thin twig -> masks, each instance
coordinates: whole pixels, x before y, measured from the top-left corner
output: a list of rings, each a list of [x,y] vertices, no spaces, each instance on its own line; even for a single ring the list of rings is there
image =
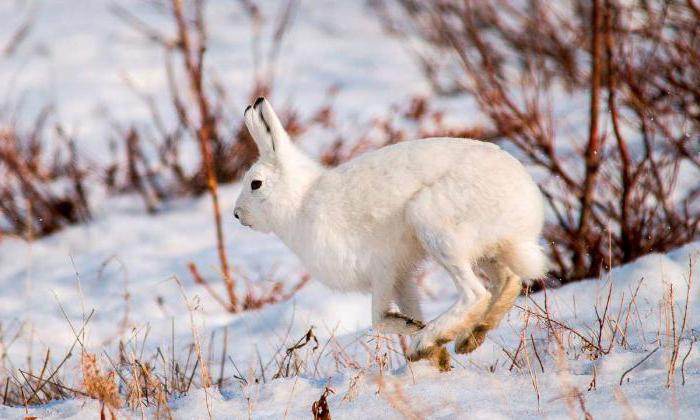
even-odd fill
[[[620,387],[621,386],[626,375],[639,366],[652,356],[657,350],[659,350],[660,346],[657,346],[655,349],[648,354],[641,360],[622,374],[619,383]]]

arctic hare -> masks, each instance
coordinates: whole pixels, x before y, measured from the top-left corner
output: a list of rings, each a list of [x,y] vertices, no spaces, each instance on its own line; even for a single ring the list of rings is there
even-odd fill
[[[372,292],[372,327],[380,331],[413,335],[409,359],[434,357],[444,343],[455,340],[455,351],[462,353],[472,351],[482,343],[488,330],[495,327],[512,305],[521,290],[521,279],[538,278],[545,273],[546,260],[538,244],[543,224],[543,205],[540,190],[519,162],[496,145],[467,139],[435,138],[404,142],[369,152],[335,168],[325,168],[301,152],[291,141],[268,101],[259,97],[244,113],[245,123],[260,151],[260,158],[246,173],[234,213],[241,223],[259,231],[272,232],[297,254],[312,275],[335,290]],[[436,319],[423,323],[417,287],[413,274],[418,266],[429,256],[448,272],[458,290],[458,300]],[[487,288],[474,271],[481,268],[490,280]]]

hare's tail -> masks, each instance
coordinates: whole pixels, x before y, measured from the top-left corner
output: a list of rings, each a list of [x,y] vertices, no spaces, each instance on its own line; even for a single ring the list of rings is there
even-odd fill
[[[541,278],[546,274],[548,267],[548,261],[540,246],[534,242],[519,242],[521,243],[512,244],[502,250],[500,257],[505,264],[527,284],[530,280]]]

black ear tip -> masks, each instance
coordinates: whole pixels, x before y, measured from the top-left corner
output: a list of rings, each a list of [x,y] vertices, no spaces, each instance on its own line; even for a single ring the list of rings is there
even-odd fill
[[[265,99],[265,98],[261,96],[262,97],[258,97],[254,103],[254,107],[256,107],[260,105]]]
[[[250,105],[249,105],[245,108],[244,113],[244,115],[250,110],[252,106]]]

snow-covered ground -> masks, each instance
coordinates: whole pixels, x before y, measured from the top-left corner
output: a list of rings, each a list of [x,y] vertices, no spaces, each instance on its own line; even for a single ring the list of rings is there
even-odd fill
[[[331,412],[339,417],[394,416],[409,413],[439,417],[463,416],[476,417],[567,417],[566,390],[579,389],[590,414],[618,417],[629,407],[640,417],[665,417],[676,413],[689,418],[700,406],[696,396],[700,389],[700,357],[695,348],[684,362],[685,387],[681,385],[680,359],[672,388],[665,388],[670,351],[669,306],[663,304],[672,283],[677,330],[684,311],[690,260],[700,259],[700,243],[690,244],[667,255],[653,254],[613,271],[609,279],[585,281],[547,292],[547,302],[552,317],[587,336],[596,329],[595,305],[602,316],[611,280],[613,287],[608,317],[628,319],[627,345],[614,344],[610,353],[594,360],[569,333],[563,332],[566,356],[559,361],[556,343],[547,333],[547,325],[531,316],[525,328],[525,311],[516,307],[482,347],[470,356],[453,356],[451,373],[439,373],[425,361],[408,365],[393,353],[381,376],[375,357],[377,339],[370,330],[370,304],[368,296],[337,294],[312,281],[289,301],[237,315],[228,314],[192,281],[185,264],[195,260],[208,278],[216,279],[214,236],[207,197],[191,202],[175,203],[172,208],[155,217],[142,214],[137,196],[109,199],[94,223],[75,227],[31,244],[9,240],[0,247],[0,287],[2,292],[2,323],[8,331],[24,322],[25,334],[6,350],[11,364],[22,368],[28,352],[33,352],[36,364],[48,347],[57,360],[64,356],[75,337],[60,308],[59,301],[75,326],[94,308],[84,344],[95,353],[115,354],[118,339],[142,341],[148,329],[144,354],[170,348],[172,319],[176,352],[183,352],[192,339],[187,306],[174,277],[178,278],[190,303],[198,301],[194,320],[207,350],[213,333],[214,362],[221,358],[223,330],[227,329],[227,350],[241,374],[260,377],[259,364],[280,359],[279,350],[290,346],[312,326],[322,347],[311,354],[311,362],[300,376],[270,380],[277,367],[268,368],[266,383],[242,382],[229,378],[236,373],[232,363],[225,363],[225,387],[194,391],[172,402],[177,418],[207,418],[206,400],[216,418],[239,418],[251,411],[254,418],[305,417],[327,384],[336,391],[329,398]],[[241,228],[230,216],[225,219],[229,253],[237,271],[253,279],[270,278],[297,279],[304,269],[276,238]],[[455,297],[444,274],[428,267],[425,306],[428,315],[438,314]],[[76,399],[30,409],[30,413],[56,418],[95,415],[96,403]],[[687,326],[680,347],[681,359],[687,354],[690,340],[700,330],[700,305],[696,280],[690,292]],[[542,292],[519,300],[518,305],[539,313],[535,302],[544,307]],[[237,194],[237,185],[222,188],[223,208],[230,209]],[[620,376],[660,344],[661,349],[627,376],[619,391]],[[358,364],[354,368],[336,364],[342,348]],[[522,335],[527,339],[514,367],[503,349],[514,354]],[[1,408],[1,417],[23,417],[24,408]],[[630,316],[626,316],[630,299],[639,285]],[[604,328],[603,347],[607,347],[611,329]],[[530,333],[543,365],[536,361]],[[540,394],[539,410],[531,370]],[[70,360],[71,371],[79,365],[77,357]],[[595,372],[596,389],[587,390]],[[128,308],[124,298],[125,286],[131,299]],[[126,312],[128,329],[119,327]],[[218,379],[218,361],[210,366]],[[140,415],[124,410],[123,415]],[[573,409],[580,413],[578,401]]]
[[[439,373],[425,361],[406,365],[395,337],[378,337],[371,331],[369,296],[333,293],[314,280],[288,301],[237,315],[228,314],[192,278],[186,266],[192,261],[221,292],[209,198],[174,202],[156,216],[146,215],[139,197],[121,196],[97,201],[94,220],[32,243],[9,239],[0,242],[0,320],[4,339],[0,345],[0,369],[26,369],[29,354],[35,371],[49,348],[52,368],[67,354],[75,338],[69,320],[76,329],[94,308],[84,339],[86,349],[100,356],[102,367],[109,367],[105,354],[116,355],[120,340],[150,356],[160,349],[182,361],[193,338],[189,307],[206,354],[211,347],[211,375],[218,380],[224,335],[227,355],[223,388],[196,389],[170,402],[176,418],[293,418],[307,418],[326,385],[336,391],[327,398],[333,418],[418,417],[448,418],[569,417],[582,417],[584,408],[595,418],[618,418],[633,413],[642,418],[695,417],[700,407],[700,349],[688,347],[700,329],[697,270],[690,290],[687,323],[680,345],[676,373],[670,388],[666,387],[673,332],[669,301],[673,303],[677,335],[685,305],[690,259],[699,265],[700,243],[691,244],[666,255],[653,254],[613,271],[609,277],[577,283],[546,293],[547,305],[564,349],[563,354],[547,323],[526,311],[540,314],[546,296],[541,292],[520,300],[500,327],[490,334],[485,344],[470,356],[453,355],[451,372]],[[28,39],[12,57],[0,59],[0,95],[34,110],[52,100],[65,123],[78,130],[82,148],[97,159],[106,148],[102,109],[109,109],[115,119],[127,122],[148,122],[148,109],[124,86],[119,74],[127,72],[141,88],[167,101],[159,49],[144,45],[139,36],[108,12],[108,0],[54,0],[37,3],[37,19]],[[280,58],[277,97],[302,109],[322,99],[327,87],[340,84],[336,111],[346,130],[386,110],[388,106],[429,89],[402,45],[384,36],[378,23],[357,1],[303,1]],[[232,184],[221,189],[228,252],[238,280],[265,286],[278,279],[290,285],[305,273],[299,262],[277,239],[240,227],[230,215],[239,187]],[[211,64],[232,92],[247,92],[251,82],[250,27],[237,2],[210,0]],[[299,376],[271,379],[285,350],[313,326],[320,348],[299,351],[307,360]],[[450,304],[455,295],[445,274],[427,266],[424,310],[433,317]],[[99,403],[81,398],[30,408],[28,414],[48,418],[84,418],[98,415]],[[608,353],[596,359],[563,324],[590,339],[598,332],[596,310],[602,316],[611,283],[612,291],[602,345]],[[18,2],[0,2],[1,40],[18,24]],[[59,374],[67,384],[80,385],[79,357],[76,352]],[[168,25],[140,0],[123,0],[118,4]],[[25,418],[26,409],[1,406],[0,418]],[[621,387],[620,376],[659,347],[654,354],[626,375]],[[122,409],[119,417],[141,417],[141,412]],[[304,147],[313,149],[320,139],[304,138]],[[271,14],[277,2],[265,1],[262,7]],[[614,345],[607,351],[613,329],[619,324]],[[240,372],[247,382],[232,377]],[[673,283],[673,300],[667,295]]]

